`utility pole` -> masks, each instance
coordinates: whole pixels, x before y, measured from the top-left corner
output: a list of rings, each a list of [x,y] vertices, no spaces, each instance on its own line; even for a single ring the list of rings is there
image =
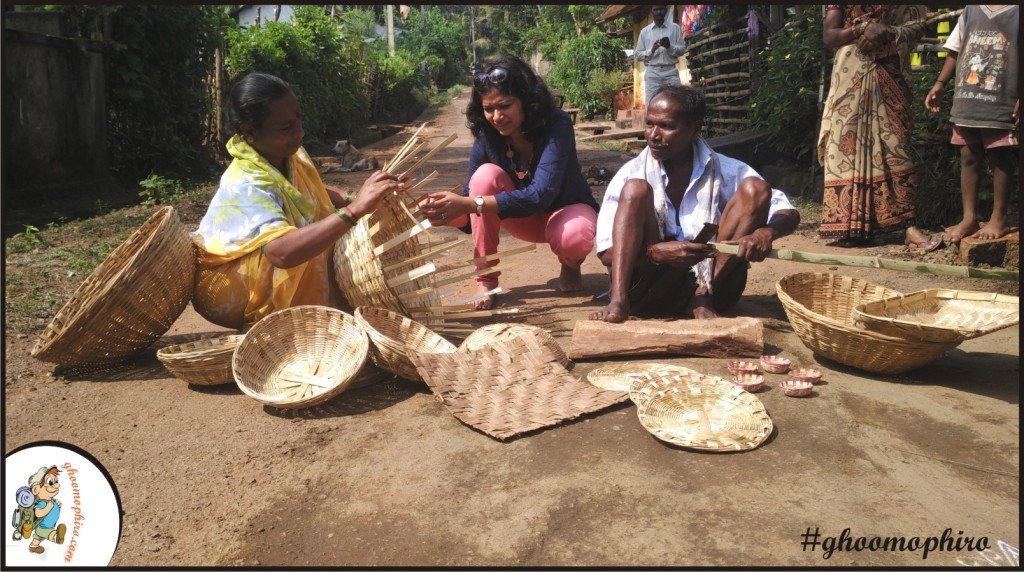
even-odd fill
[[[477,62],[476,50],[475,35],[475,5],[471,5],[470,21],[471,33],[472,62],[475,63]]]
[[[393,10],[394,6],[390,4],[386,6],[387,41],[388,45],[388,52],[390,56],[395,56],[394,26],[393,17]]]

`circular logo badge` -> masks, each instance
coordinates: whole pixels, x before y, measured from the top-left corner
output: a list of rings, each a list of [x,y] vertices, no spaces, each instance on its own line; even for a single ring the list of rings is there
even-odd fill
[[[120,500],[113,482],[108,473],[96,459],[82,449],[62,442],[46,441],[28,444],[9,453],[5,459],[5,484],[3,505],[9,513],[6,529],[4,566],[37,566],[49,568],[63,566],[106,566],[110,563],[121,534],[122,514]]]

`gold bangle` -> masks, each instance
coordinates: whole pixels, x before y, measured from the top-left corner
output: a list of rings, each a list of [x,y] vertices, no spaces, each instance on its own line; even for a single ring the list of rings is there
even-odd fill
[[[335,214],[344,221],[353,227],[357,225],[357,220],[346,207],[342,207],[337,210]]]

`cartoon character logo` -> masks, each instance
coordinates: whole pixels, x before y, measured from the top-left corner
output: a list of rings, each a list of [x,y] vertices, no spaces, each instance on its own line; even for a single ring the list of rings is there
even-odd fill
[[[61,502],[55,498],[61,489],[58,477],[60,471],[56,466],[42,467],[28,479],[28,486],[19,488],[15,495],[18,508],[15,509],[13,520],[14,530],[13,539],[32,538],[28,550],[33,553],[42,554],[45,550],[41,544],[43,540],[63,545],[67,525],[58,522],[61,511]]]

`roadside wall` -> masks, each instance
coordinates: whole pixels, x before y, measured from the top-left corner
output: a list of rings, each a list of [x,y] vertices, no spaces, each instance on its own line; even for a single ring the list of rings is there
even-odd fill
[[[111,184],[108,165],[103,46],[101,42],[60,37],[27,30],[23,28],[52,32],[60,27],[40,26],[38,14],[33,16],[33,21],[20,26],[16,13],[7,13],[4,18],[3,55],[3,112],[4,116],[3,177],[4,200],[8,207],[31,203],[39,192],[69,194],[88,186]]]

